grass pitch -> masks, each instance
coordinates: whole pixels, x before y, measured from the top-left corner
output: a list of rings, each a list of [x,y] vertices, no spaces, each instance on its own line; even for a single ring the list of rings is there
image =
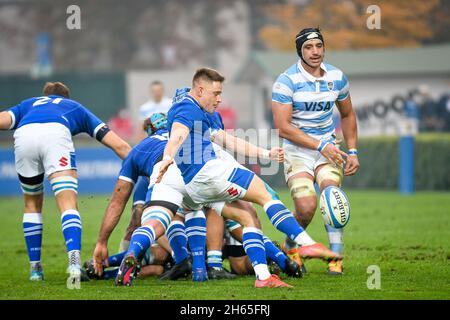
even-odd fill
[[[228,300],[253,299],[450,299],[450,193],[419,192],[413,196],[402,196],[395,192],[369,191],[347,191],[352,211],[351,219],[345,229],[345,275],[338,277],[327,276],[325,263],[315,260],[306,262],[308,273],[301,279],[282,278],[296,288],[292,289],[253,289],[254,277],[248,276],[228,281],[211,281],[204,283],[194,283],[188,279],[174,282],[161,282],[154,278],[135,281],[135,286],[128,288],[115,288],[112,280],[83,282],[79,291],[66,289],[66,276],[67,258],[59,218],[53,198],[47,196],[44,208],[44,229],[42,259],[45,281],[36,284],[28,281],[29,267],[25,244],[22,233],[22,198],[0,198],[1,235],[0,250],[0,299],[224,299]],[[79,204],[83,225],[83,260],[87,260],[92,253],[103,214],[109,198],[105,196],[80,197]],[[109,243],[110,254],[115,252],[130,216],[129,205]],[[322,217],[319,211],[307,231],[318,241],[327,243]],[[381,271],[381,289],[369,290],[366,283],[369,277],[367,270],[370,265],[377,265]],[[260,209],[259,213],[264,225],[264,232],[274,240],[282,241],[284,236],[272,227]],[[287,192],[279,192],[282,199],[292,210],[292,203]]]

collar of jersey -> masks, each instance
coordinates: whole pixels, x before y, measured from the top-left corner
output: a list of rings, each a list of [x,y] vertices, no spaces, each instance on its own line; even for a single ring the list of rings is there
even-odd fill
[[[197,101],[196,99],[189,95],[186,95],[184,99],[188,99],[192,101],[195,105],[203,111],[205,111],[200,105]]]
[[[324,75],[321,77],[317,78],[312,75],[304,69],[301,63],[301,60],[299,60],[297,64],[297,67],[301,74],[302,74],[306,77],[308,81],[314,82],[316,81],[325,80],[326,74],[327,74],[327,70],[325,64],[322,62],[320,66],[321,69],[324,70]]]

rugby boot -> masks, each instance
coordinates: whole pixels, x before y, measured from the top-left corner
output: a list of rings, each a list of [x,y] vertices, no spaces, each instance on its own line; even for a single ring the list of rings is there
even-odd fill
[[[337,260],[335,261],[330,261],[328,264],[328,274],[331,275],[342,275],[344,267],[343,266],[343,260]]]
[[[262,280],[256,279],[255,284],[255,288],[283,288],[281,287],[288,288],[292,288],[294,287],[284,282],[276,275],[272,274],[268,279],[264,280]]]
[[[287,249],[286,246],[286,241],[284,241],[281,247],[281,250],[292,260],[299,265],[302,274],[303,274],[307,273],[306,268],[301,258],[298,250],[299,248],[298,247],[290,249]]]
[[[219,280],[224,279],[229,280],[234,279],[237,277],[236,275],[231,273],[225,269],[224,268],[210,267],[212,268],[208,268],[208,276],[209,280]]]
[[[189,258],[187,258],[178,264],[175,264],[172,268],[162,274],[159,278],[161,280],[176,280],[183,277],[186,277],[191,273],[192,269],[192,264]]]
[[[321,243],[314,243],[316,244],[308,245],[304,245],[299,247],[298,250],[299,255],[303,258],[315,258],[322,259],[329,262],[329,261],[342,260],[342,255],[339,254],[334,252],[329,249],[324,245]]]
[[[299,265],[288,257],[286,257],[285,268],[283,271],[285,274],[291,277],[300,278],[303,276],[301,268]]]
[[[40,263],[34,263],[33,265],[32,263],[29,280],[32,281],[41,281],[44,279],[42,267]]]
[[[115,285],[118,286],[131,286],[134,279],[137,275],[138,268],[139,264],[135,256],[131,254],[125,256],[119,268],[119,270],[115,279]]]

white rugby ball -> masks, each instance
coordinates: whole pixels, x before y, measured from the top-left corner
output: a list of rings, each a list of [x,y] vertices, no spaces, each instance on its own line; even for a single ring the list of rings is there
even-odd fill
[[[344,192],[339,188],[333,186],[329,186],[322,191],[320,198],[320,209],[325,222],[329,225],[335,228],[343,228],[348,222],[350,218],[350,206],[347,198]]]

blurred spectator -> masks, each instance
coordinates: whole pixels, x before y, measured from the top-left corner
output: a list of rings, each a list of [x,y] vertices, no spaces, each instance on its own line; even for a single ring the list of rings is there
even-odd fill
[[[409,122],[409,128],[412,134],[417,134],[419,130],[420,117],[420,113],[419,108],[416,102],[413,98],[413,94],[411,92],[405,102],[405,106],[404,113],[405,116]]]
[[[172,100],[169,98],[164,96],[164,87],[161,81],[155,80],[150,85],[149,91],[151,98],[147,102],[140,106],[139,111],[139,121],[137,132],[136,142],[140,141],[148,135],[143,131],[142,127],[142,123],[145,119],[149,117],[154,113],[167,113],[172,105]]]
[[[172,104],[172,100],[169,98],[164,96],[164,87],[161,81],[153,81],[150,85],[150,93],[151,99],[142,105],[139,109],[139,118],[142,122],[144,120],[154,113],[162,112],[163,113],[167,113],[170,108]]]
[[[444,125],[444,121],[440,117],[442,112],[440,112],[438,104],[434,102],[429,93],[429,87],[425,84],[418,87],[415,93],[415,100],[420,109],[419,112],[420,121],[419,125],[419,129],[421,132],[442,131]]]
[[[112,130],[118,134],[121,138],[127,141],[131,141],[131,140],[133,136],[133,124],[129,116],[129,112],[128,109],[120,109],[116,115],[112,118],[107,123],[111,130]]]
[[[442,118],[444,121],[444,126],[443,131],[450,131],[450,92],[443,94],[439,101],[438,106],[439,104],[439,109],[442,110]]]

